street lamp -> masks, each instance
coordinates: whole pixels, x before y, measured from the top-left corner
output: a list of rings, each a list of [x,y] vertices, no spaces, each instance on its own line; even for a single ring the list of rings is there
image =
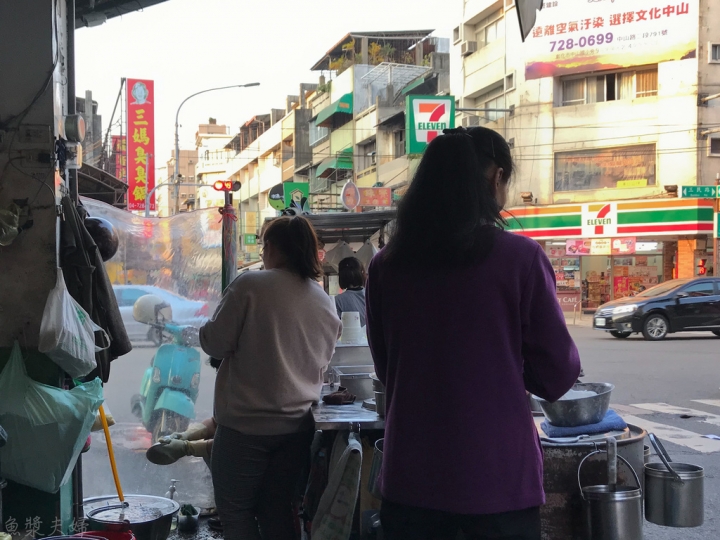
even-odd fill
[[[179,124],[179,113],[183,105],[190,99],[198,95],[209,92],[214,91],[235,88],[243,88],[259,86],[260,82],[255,82],[241,85],[233,85],[208,89],[192,94],[182,101],[176,112],[175,129],[175,153],[174,176],[174,182],[177,184],[179,173],[179,136],[178,132]],[[176,209],[175,213],[177,213],[179,206],[179,188],[176,184],[175,191],[175,201]]]

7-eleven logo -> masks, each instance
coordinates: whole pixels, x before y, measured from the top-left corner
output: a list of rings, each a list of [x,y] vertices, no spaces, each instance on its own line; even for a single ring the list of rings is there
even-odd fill
[[[429,143],[440,134],[443,130],[448,128],[450,124],[450,108],[447,100],[428,99],[426,100],[418,99],[413,102],[414,108],[414,125],[416,132],[416,138],[418,142]]]
[[[615,203],[601,203],[597,204],[589,204],[583,206],[582,221],[584,237],[600,237],[613,236],[617,234],[617,207]]]

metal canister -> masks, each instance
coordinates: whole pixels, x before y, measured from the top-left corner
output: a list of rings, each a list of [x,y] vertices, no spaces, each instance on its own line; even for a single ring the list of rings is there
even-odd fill
[[[375,444],[373,454],[373,458],[368,483],[368,490],[372,496],[378,499],[382,499],[378,484],[378,480],[380,473],[382,463],[384,439],[378,439]]]
[[[682,482],[676,480],[663,463],[656,462],[645,464],[645,483],[646,487],[645,502],[645,516],[648,521],[655,524],[668,527],[700,527],[704,521],[704,469],[700,466],[675,462],[671,463],[672,468],[679,476]]]
[[[542,540],[576,540],[582,537],[584,526],[583,502],[577,482],[577,473],[579,465],[583,458],[595,450],[605,448],[604,437],[600,436],[597,441],[591,439],[570,443],[542,442],[544,457],[544,487],[547,503],[541,507]],[[625,458],[635,471],[642,471],[644,464],[644,441],[648,432],[631,424],[622,436],[617,437],[618,456]],[[606,468],[604,462],[589,459],[583,470],[582,479],[584,485],[598,485],[606,482]],[[618,471],[618,486],[635,486],[635,480],[630,472],[625,466]],[[640,482],[643,483],[644,475],[640,475]],[[536,424],[542,420],[538,418]]]
[[[646,464],[650,462],[651,451],[650,446],[646,445],[644,445],[644,463]]]
[[[583,459],[578,469],[578,483],[584,503],[585,521],[584,538],[588,540],[641,540],[643,536],[642,531],[643,520],[642,509],[642,491],[640,487],[640,479],[626,460],[617,455],[617,443],[614,437],[609,437],[606,444],[607,450],[592,452]],[[608,483],[600,485],[582,486],[580,478],[582,466],[590,456],[603,453],[607,453],[607,469]],[[616,485],[618,466],[618,458],[628,467],[635,480],[635,486],[620,486]]]

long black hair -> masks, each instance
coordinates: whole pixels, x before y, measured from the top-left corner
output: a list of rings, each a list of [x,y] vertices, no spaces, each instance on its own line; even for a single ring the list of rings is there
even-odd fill
[[[395,264],[414,267],[443,265],[447,266],[471,264],[487,256],[492,249],[496,231],[507,225],[497,201],[494,177],[498,168],[503,168],[502,182],[508,184],[514,169],[509,146],[499,133],[483,127],[476,127],[468,130],[462,128],[447,130],[429,144],[410,185],[399,205],[395,230],[384,252],[386,259]]]

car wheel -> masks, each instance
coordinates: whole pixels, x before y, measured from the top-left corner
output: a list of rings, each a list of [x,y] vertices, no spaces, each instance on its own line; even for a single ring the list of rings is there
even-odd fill
[[[643,335],[646,340],[655,341],[661,340],[665,338],[669,331],[669,325],[666,317],[658,313],[647,316],[643,326]]]
[[[611,331],[610,334],[614,337],[620,339],[624,339],[629,337],[632,333],[633,332],[627,332]]]

